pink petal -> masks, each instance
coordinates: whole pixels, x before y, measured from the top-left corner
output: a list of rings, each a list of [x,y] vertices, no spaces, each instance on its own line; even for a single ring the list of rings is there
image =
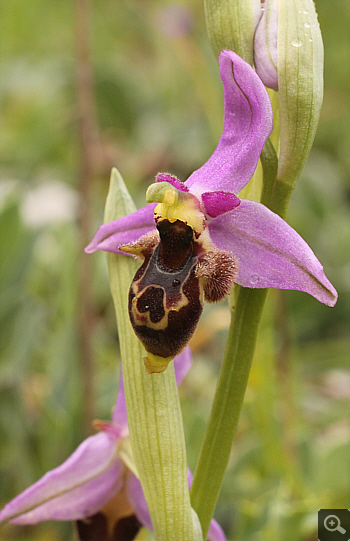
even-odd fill
[[[101,225],[91,242],[85,249],[85,253],[92,253],[98,250],[103,250],[108,252],[119,253],[126,256],[125,252],[119,251],[119,246],[133,242],[137,240],[142,236],[155,228],[154,215],[154,209],[156,204],[152,203],[140,209],[133,213],[118,220]]]
[[[208,541],[227,541],[227,539],[224,532],[221,527],[214,518],[213,520],[212,518],[210,525],[207,537]]]
[[[115,406],[112,415],[112,421],[117,424],[126,428],[128,427],[127,416],[126,404],[125,399],[124,382],[123,377],[122,366],[121,364],[120,371],[120,375],[119,388]]]
[[[205,192],[220,190],[239,193],[249,181],[253,175],[263,146],[272,129],[272,110],[270,100],[266,90],[262,82],[251,66],[230,50],[222,50],[219,56],[220,72],[224,87],[225,115],[223,132],[217,148],[207,162],[190,176],[186,184],[195,195]]]
[[[202,200],[205,209],[205,213],[212,218],[214,218],[230,211],[236,208],[240,203],[240,199],[235,195],[233,193],[220,191],[214,191],[212,192],[206,192],[202,193]]]
[[[110,434],[102,432],[86,439],[63,464],[47,473],[38,481],[5,506],[0,513],[0,521],[8,520],[16,524],[35,524],[42,521],[51,520],[75,520],[88,517],[99,511],[116,492],[121,489],[123,464],[117,457],[118,440]]]
[[[141,523],[145,527],[152,531],[152,524],[146,501],[144,495],[142,487],[140,482],[135,475],[129,472],[126,489],[128,499],[130,504],[134,511],[137,518]]]
[[[174,360],[174,367],[177,386],[179,386],[191,367],[192,361],[192,357],[191,350],[188,345]]]
[[[266,86],[278,91],[278,49],[277,45],[278,33],[278,0],[266,0],[262,17],[256,30],[254,41],[254,61],[258,75]]]
[[[215,219],[209,225],[209,229],[212,240],[220,248],[231,251],[238,257],[238,267],[239,275],[236,282],[243,286],[253,288],[273,288],[299,290],[308,293],[326,305],[334,306],[337,299],[337,292],[324,274],[323,267],[307,244],[284,220],[261,204],[247,200],[241,200],[240,206],[231,212]]]

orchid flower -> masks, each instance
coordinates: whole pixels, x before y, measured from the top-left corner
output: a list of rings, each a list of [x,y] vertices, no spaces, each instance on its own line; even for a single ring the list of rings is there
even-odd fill
[[[99,250],[117,253],[129,253],[145,259],[145,250],[159,243],[159,238],[155,232],[156,223],[159,230],[159,221],[183,223],[193,230],[196,242],[201,246],[197,251],[210,253],[223,251],[232,256],[219,275],[219,284],[223,276],[232,273],[228,283],[235,282],[243,287],[289,289],[307,292],[326,305],[333,306],[337,299],[336,291],[325,275],[322,266],[309,246],[282,218],[260,203],[240,198],[236,195],[245,187],[253,175],[262,149],[272,130],[272,109],[268,94],[262,82],[251,66],[230,50],[222,50],[219,56],[220,72],[223,83],[225,112],[223,133],[215,151],[206,163],[192,174],[184,183],[168,173],[157,174],[157,183],[150,186],[147,193],[148,205],[131,214],[120,219],[100,226],[92,241],[86,249],[87,254]],[[142,311],[150,310],[149,296],[144,298]],[[198,264],[197,273],[205,266]],[[167,353],[160,352],[160,357],[167,357]],[[146,316],[152,319],[152,311]],[[151,350],[143,340],[147,351]],[[169,353],[168,359],[175,357]]]
[[[132,541],[142,526],[152,531],[152,525],[146,502],[133,460],[129,437],[123,379],[121,375],[119,390],[112,416],[112,422],[95,421],[95,426],[100,432],[87,438],[62,465],[50,471],[34,484],[7,504],[0,513],[0,522],[8,521],[14,524],[23,525],[35,524],[47,520],[76,521],[80,540],[90,539],[95,535],[94,539]],[[175,360],[174,364],[177,385],[179,385],[189,370],[192,360],[190,349],[186,348]],[[208,536],[208,541],[225,541],[226,537],[216,521],[212,520]],[[192,473],[188,471],[189,485],[192,481]]]

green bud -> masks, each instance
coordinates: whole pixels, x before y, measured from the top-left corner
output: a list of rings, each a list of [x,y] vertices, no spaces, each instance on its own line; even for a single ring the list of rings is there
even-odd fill
[[[318,123],[323,97],[323,43],[313,0],[267,0],[262,18],[257,28],[255,42],[255,63],[257,71],[265,85],[278,90],[280,133],[280,148],[279,165],[277,179],[286,185],[286,189],[292,190],[301,173],[312,147]]]
[[[204,0],[207,30],[209,41],[216,57],[222,49],[229,49],[235,52],[250,64],[253,65],[253,56],[254,36],[255,28],[261,15],[260,0]]]
[[[279,29],[278,33],[279,81],[279,107],[281,147],[278,174],[280,179],[293,187],[298,179],[309,155],[315,136],[320,114],[323,98],[323,42],[313,0],[294,0],[294,2],[279,0]]]

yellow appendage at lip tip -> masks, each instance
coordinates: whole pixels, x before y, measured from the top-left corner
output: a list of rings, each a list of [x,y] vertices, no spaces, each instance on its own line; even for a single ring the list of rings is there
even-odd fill
[[[147,356],[143,358],[144,363],[146,368],[146,374],[160,373],[166,370],[169,364],[175,357],[166,357],[166,358],[155,355],[147,351]]]

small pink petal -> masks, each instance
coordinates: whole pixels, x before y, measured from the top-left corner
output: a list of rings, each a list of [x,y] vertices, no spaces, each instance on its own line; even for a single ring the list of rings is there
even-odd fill
[[[205,192],[201,195],[205,210],[206,214],[210,216],[211,218],[215,218],[232,210],[239,206],[240,200],[236,195],[230,192],[216,191],[211,192]]]
[[[156,181],[159,182],[167,182],[173,186],[180,191],[188,192],[189,190],[187,186],[176,177],[167,173],[158,173],[156,177]]]

